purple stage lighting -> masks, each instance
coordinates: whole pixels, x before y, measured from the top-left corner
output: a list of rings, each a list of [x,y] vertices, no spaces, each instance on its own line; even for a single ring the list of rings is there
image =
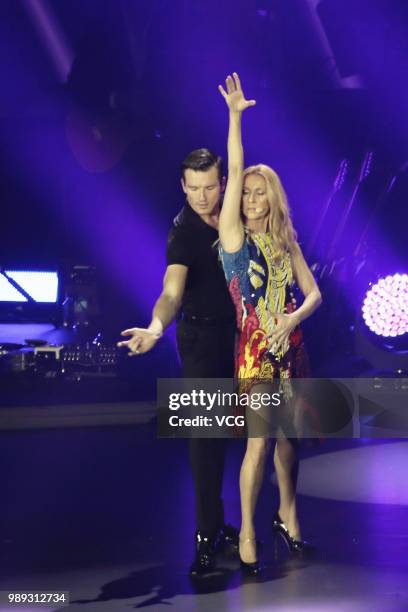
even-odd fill
[[[362,314],[365,322],[371,331],[380,336],[389,337],[393,337],[400,336],[408,332],[408,274],[393,274],[381,279],[374,285],[370,288],[365,297],[362,309]]]

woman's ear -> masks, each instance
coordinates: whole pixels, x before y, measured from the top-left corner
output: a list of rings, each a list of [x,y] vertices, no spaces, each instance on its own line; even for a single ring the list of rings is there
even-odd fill
[[[224,193],[226,186],[227,179],[224,175],[221,179],[220,183],[221,193]]]

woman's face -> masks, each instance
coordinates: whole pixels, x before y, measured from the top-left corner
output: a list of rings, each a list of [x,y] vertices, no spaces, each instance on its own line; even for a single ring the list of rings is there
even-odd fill
[[[249,220],[255,220],[262,219],[269,214],[270,208],[267,198],[266,187],[266,182],[263,176],[255,174],[250,174],[245,176],[243,185],[242,208],[244,217]]]

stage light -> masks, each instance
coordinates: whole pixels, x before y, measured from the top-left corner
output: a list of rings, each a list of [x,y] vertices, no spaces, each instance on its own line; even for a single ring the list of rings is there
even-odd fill
[[[0,274],[0,302],[27,302],[55,304],[58,299],[58,272],[51,271],[5,270],[3,274]]]
[[[365,322],[368,327],[374,334],[384,337],[394,337],[401,336],[408,332],[408,274],[394,274],[381,279],[375,284],[370,289],[367,293],[362,306],[362,315]]]

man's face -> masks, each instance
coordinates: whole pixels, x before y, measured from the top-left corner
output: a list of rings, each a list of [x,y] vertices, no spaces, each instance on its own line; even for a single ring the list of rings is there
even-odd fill
[[[188,203],[197,214],[202,215],[214,214],[219,205],[221,192],[221,183],[218,174],[217,166],[213,166],[205,171],[198,171],[190,169],[185,170],[185,177],[181,181],[183,190],[186,195]]]

